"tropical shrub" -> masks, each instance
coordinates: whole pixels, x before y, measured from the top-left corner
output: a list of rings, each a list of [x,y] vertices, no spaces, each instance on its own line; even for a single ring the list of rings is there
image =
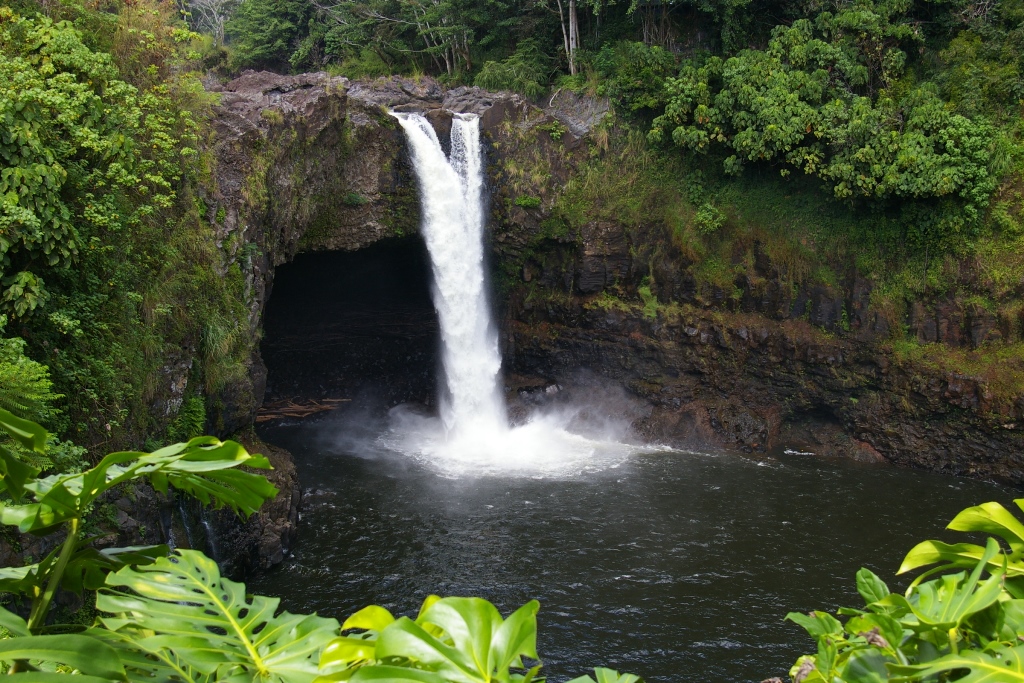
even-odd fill
[[[31,602],[28,619],[0,606],[0,624],[11,636],[0,640],[0,661],[23,683],[134,681],[326,683],[339,680],[421,683],[531,683],[542,668],[536,650],[536,601],[529,602],[504,620],[495,606],[483,599],[428,596],[417,618],[396,617],[380,606],[365,607],[340,625],[335,619],[281,612],[279,598],[248,595],[244,585],[221,576],[217,564],[198,550],[169,551],[167,545],[97,549],[81,535],[83,518],[101,495],[124,482],[146,480],[163,493],[171,487],[214,506],[228,506],[243,515],[250,515],[278,491],[262,476],[238,468],[270,468],[266,457],[248,454],[239,444],[202,436],[149,453],[113,452],[85,472],[38,477],[39,471],[0,441],[0,523],[37,535],[64,534],[57,548],[36,564],[0,569],[0,590]],[[98,619],[86,629],[47,623],[57,588],[75,592],[95,589]],[[0,430],[25,448],[41,453],[49,435],[40,426],[0,408]],[[639,677],[596,668],[596,683],[638,683]],[[595,683],[595,678],[580,677],[570,683]]]
[[[930,540],[917,545],[907,555],[898,573],[932,566],[913,581],[904,594],[893,593],[879,577],[863,567],[857,574],[857,588],[866,603],[862,609],[842,608],[837,614],[849,617],[844,623],[826,612],[792,613],[786,617],[804,627],[817,643],[817,654],[801,656],[789,673],[795,683],[862,683],[886,681],[961,681],[965,683],[1010,683],[1024,680],[1024,547],[1024,525],[999,503],[991,502],[961,511],[947,527],[952,530],[992,534],[983,546],[970,543],[949,544]],[[1024,499],[1017,499],[1015,504],[1024,510]]]
[[[172,133],[183,125],[176,114],[160,93],[140,93],[137,88],[121,79],[110,54],[94,51],[83,42],[82,35],[68,22],[54,22],[45,17],[21,17],[5,7],[0,9],[0,115],[4,121],[0,152],[4,168],[0,176],[0,308],[20,317],[45,304],[49,296],[44,279],[56,268],[68,268],[84,251],[97,249],[150,214],[169,207],[174,195],[173,183],[181,176],[182,158],[196,153]]]
[[[27,416],[38,422],[44,422],[55,416],[56,410],[52,404],[61,396],[54,392],[47,367],[25,356],[25,341],[18,337],[10,337],[0,336],[0,408]],[[3,335],[7,324],[7,316],[0,314],[0,335]]]
[[[531,39],[523,39],[518,45],[515,52],[504,60],[498,61],[487,61],[474,80],[475,85],[492,90],[510,90],[531,97],[540,97],[546,91],[550,69],[550,59],[541,52],[538,41]]]
[[[771,163],[783,177],[795,171],[820,179],[836,198],[883,206],[890,200],[906,203],[902,224],[921,226],[907,236],[921,245],[972,234],[997,184],[988,167],[994,128],[985,120],[954,113],[938,95],[935,85],[915,82],[904,73],[908,49],[922,44],[919,26],[904,16],[905,4],[864,1],[775,28],[766,50],[744,50],[729,58],[714,57],[685,64],[677,78],[667,80],[668,99],[664,114],[656,118],[649,137],[699,153],[720,150],[725,172],[738,175],[750,163]]]
[[[287,68],[292,53],[308,33],[310,20],[313,13],[313,4],[300,0],[249,0],[241,3],[234,15],[225,25],[225,30],[232,47],[231,61],[234,68]]]
[[[665,104],[667,94],[665,87],[666,79],[676,74],[677,62],[673,54],[658,46],[650,46],[640,42],[622,41],[617,43],[605,45],[595,56],[593,66],[602,79],[602,84],[597,88],[598,94],[608,96],[614,101],[623,103],[630,111],[660,111]]]

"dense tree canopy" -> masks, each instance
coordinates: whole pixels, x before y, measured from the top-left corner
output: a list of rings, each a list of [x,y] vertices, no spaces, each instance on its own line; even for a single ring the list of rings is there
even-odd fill
[[[1006,292],[1017,282],[1014,239],[1023,233],[1021,109],[1024,98],[1024,1],[837,0],[649,0],[619,3],[602,0],[115,0],[97,5],[19,0],[0,10],[0,156],[0,315],[7,316],[8,353],[46,364],[71,431],[103,440],[144,412],[144,386],[166,346],[194,348],[205,360],[192,385],[212,392],[245,369],[245,272],[210,229],[218,208],[206,205],[202,120],[210,105],[199,76],[229,78],[250,67],[295,72],[322,68],[351,78],[431,75],[446,84],[515,90],[542,103],[559,90],[609,97],[618,112],[598,135],[619,135],[638,175],[625,193],[648,187],[680,200],[658,214],[666,225],[694,224],[686,240],[716,240],[728,231],[737,213],[718,198],[751,179],[770,179],[769,197],[804,190],[849,218],[842,230],[856,234],[859,253],[878,253],[892,261],[923,256],[923,273],[935,259],[967,258],[981,241],[1002,260],[990,270]],[[608,136],[579,173],[597,176]],[[593,196],[607,196],[611,185],[593,189]],[[723,264],[720,285],[734,277]]]
[[[194,153],[172,133],[179,122],[158,91],[143,92],[121,79],[110,55],[89,49],[71,23],[19,17],[9,9],[0,7],[0,106],[4,122],[0,146],[4,167],[0,175],[0,267],[3,273],[1,302],[6,311],[21,317],[47,300],[44,278],[48,268],[68,268],[85,249],[95,249],[110,236],[131,227],[144,217],[169,206],[174,194],[172,183],[181,175],[180,156]]]
[[[919,46],[924,37],[898,4],[877,4],[866,1],[776,28],[765,50],[744,50],[729,59],[715,56],[698,62],[688,62],[667,85],[668,101],[664,114],[656,119],[650,136],[657,141],[669,137],[678,146],[703,154],[716,147],[725,149],[725,171],[738,175],[748,163],[767,162],[777,165],[784,176],[795,170],[823,179],[837,198],[886,199],[958,198],[958,216],[947,218],[946,230],[977,220],[996,184],[988,168],[994,129],[983,117],[971,119],[951,111],[931,83],[918,84],[906,78],[907,50]]]

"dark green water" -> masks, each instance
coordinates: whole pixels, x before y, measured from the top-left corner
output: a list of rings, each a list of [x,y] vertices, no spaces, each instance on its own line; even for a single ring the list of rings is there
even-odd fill
[[[479,595],[495,602],[505,614],[531,598],[540,599],[539,648],[550,681],[563,681],[599,664],[639,674],[649,681],[757,681],[785,673],[799,654],[810,651],[812,643],[798,627],[782,619],[789,610],[834,609],[843,604],[859,604],[853,576],[860,566],[870,567],[893,587],[907,583],[892,576],[907,550],[925,538],[957,538],[942,528],[961,508],[993,499],[1009,505],[1016,492],[1002,486],[892,468],[822,460],[812,456],[747,457],[671,452],[640,455],[615,468],[561,480],[492,477],[448,479],[398,454],[356,455],[364,447],[334,438],[329,424],[319,426],[266,428],[262,437],[293,451],[306,492],[298,548],[282,566],[249,584],[252,591],[282,596],[285,609],[343,618],[370,603],[382,604],[396,613],[414,613],[425,595]]]

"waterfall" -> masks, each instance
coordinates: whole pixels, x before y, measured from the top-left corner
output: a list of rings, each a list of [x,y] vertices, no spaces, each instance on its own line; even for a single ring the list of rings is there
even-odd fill
[[[445,385],[440,392],[441,416],[448,434],[455,437],[494,435],[507,430],[507,419],[499,385],[501,358],[486,288],[483,241],[484,221],[482,195],[483,169],[478,116],[456,114],[452,122],[450,159],[446,157],[433,128],[423,116],[416,114],[395,114],[406,133],[422,197],[422,232],[430,256],[434,280],[433,299],[440,324]]]
[[[619,441],[628,426],[621,403],[597,400],[587,411],[569,406],[532,414],[526,423],[510,429],[499,381],[501,362],[497,333],[490,310],[484,267],[483,167],[478,116],[454,114],[450,158],[446,157],[431,125],[421,114],[394,113],[406,134],[421,193],[422,229],[433,271],[433,299],[440,323],[444,382],[440,390],[440,420],[425,416],[411,406],[396,406],[389,414],[389,429],[377,441],[387,449],[423,459],[449,477],[512,473],[533,476],[571,476],[580,472],[617,466],[635,450]],[[593,410],[588,425],[581,425],[581,414]]]

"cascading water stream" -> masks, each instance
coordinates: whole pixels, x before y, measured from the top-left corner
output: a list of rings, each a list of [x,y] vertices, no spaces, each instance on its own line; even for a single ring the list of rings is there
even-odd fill
[[[562,475],[587,469],[613,466],[636,449],[620,443],[611,433],[599,434],[596,440],[564,429],[575,415],[564,413],[533,416],[526,425],[510,429],[500,385],[501,356],[488,298],[484,268],[483,168],[479,124],[477,116],[454,114],[452,126],[450,158],[446,157],[433,127],[421,114],[394,113],[406,134],[421,192],[422,232],[430,257],[434,280],[433,297],[441,332],[444,385],[441,391],[441,423],[401,407],[392,411],[391,430],[381,438],[386,448],[423,457],[453,475],[511,471],[535,475]]]
[[[498,382],[501,360],[496,333],[485,288],[481,189],[483,184],[478,117],[455,117],[452,123],[450,160],[446,157],[434,130],[425,118],[416,114],[401,114],[397,117],[407,134],[422,192],[423,223],[422,232],[430,254],[434,280],[433,300],[438,314],[442,338],[442,358],[447,389],[441,395],[441,416],[447,430],[455,439],[473,433],[483,436],[507,429],[507,420]]]

